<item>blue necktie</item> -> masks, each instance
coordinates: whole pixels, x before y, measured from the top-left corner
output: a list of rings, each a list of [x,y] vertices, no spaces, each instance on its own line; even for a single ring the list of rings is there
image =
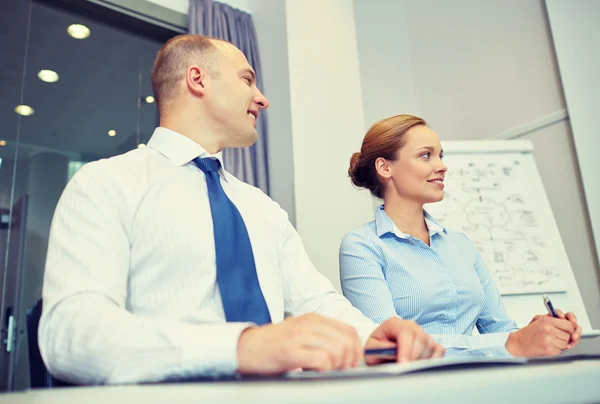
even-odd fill
[[[217,279],[227,322],[253,322],[260,325],[272,322],[270,315],[258,281],[252,248],[245,224],[237,208],[224,192],[221,184],[219,172],[220,164],[219,160],[208,158],[196,158],[192,161],[205,173],[212,215],[216,257]]]

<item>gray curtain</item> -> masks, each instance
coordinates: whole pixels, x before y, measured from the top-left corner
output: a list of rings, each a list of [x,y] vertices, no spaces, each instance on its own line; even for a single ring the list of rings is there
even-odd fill
[[[261,69],[256,34],[251,15],[227,5],[210,0],[190,0],[190,6],[188,16],[188,33],[205,35],[225,40],[233,44],[243,52],[251,65],[256,70],[258,87],[262,89],[262,82]],[[268,136],[266,111],[262,110],[257,121],[258,139],[254,145],[248,148],[226,149],[223,152],[224,167],[238,178],[261,189],[269,195],[269,184],[267,166],[267,144]]]

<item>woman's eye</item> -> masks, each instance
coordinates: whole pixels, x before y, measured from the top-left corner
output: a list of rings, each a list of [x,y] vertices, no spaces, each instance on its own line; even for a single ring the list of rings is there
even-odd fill
[[[425,152],[427,153],[424,153],[420,156],[427,159],[429,159],[431,154],[430,152]]]

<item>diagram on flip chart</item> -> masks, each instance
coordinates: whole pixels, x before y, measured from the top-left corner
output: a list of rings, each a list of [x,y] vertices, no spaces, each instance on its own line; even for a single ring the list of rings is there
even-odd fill
[[[557,242],[563,248],[557,230],[549,231],[549,226],[556,226],[542,185],[531,181],[529,162],[519,153],[454,155],[448,152],[445,163],[450,167],[445,179],[445,196],[442,202],[426,205],[426,209],[436,220],[450,231],[462,232],[472,241],[480,252],[502,294],[516,294],[566,291],[561,275],[561,259],[556,259]]]

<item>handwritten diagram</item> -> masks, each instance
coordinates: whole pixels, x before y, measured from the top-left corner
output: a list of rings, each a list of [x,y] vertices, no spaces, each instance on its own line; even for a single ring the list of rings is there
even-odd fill
[[[535,198],[524,179],[528,177],[523,169],[520,155],[513,155],[508,158],[499,159],[481,156],[446,159],[449,169],[445,181],[445,196],[442,202],[426,205],[426,210],[444,226],[450,230],[462,232],[467,235],[480,251],[502,294],[515,294],[564,291],[564,286],[560,276],[560,272],[553,260],[552,246],[535,210]]]

